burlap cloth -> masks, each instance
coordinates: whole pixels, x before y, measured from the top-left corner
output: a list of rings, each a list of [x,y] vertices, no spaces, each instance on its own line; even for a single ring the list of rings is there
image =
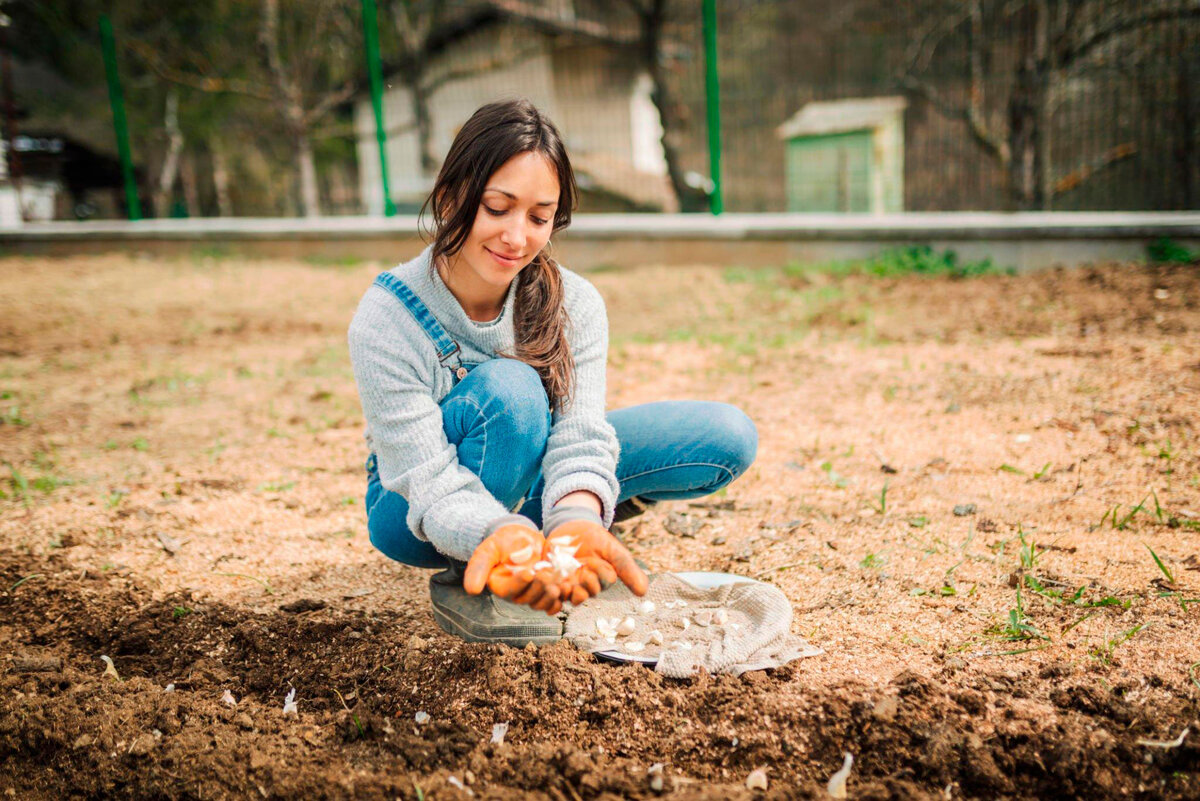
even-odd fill
[[[586,652],[619,651],[643,658],[656,659],[655,671],[667,677],[687,678],[703,666],[708,672],[738,675],[746,671],[776,667],[799,658],[821,654],[822,650],[791,634],[792,608],[784,593],[774,586],[756,582],[732,583],[709,589],[700,589],[670,573],[652,575],[647,595],[638,599],[619,581],[568,613],[565,631],[566,639]],[[634,632],[626,636],[617,635],[612,643],[597,627],[597,620],[623,619],[631,616],[637,625]],[[663,645],[652,644],[651,631],[661,632]],[[630,642],[643,643],[643,649],[635,652],[624,647]],[[653,611],[643,612],[638,609],[646,600],[653,602]],[[720,623],[719,609],[725,609],[725,621]],[[680,623],[685,617],[690,622],[685,630]],[[708,626],[699,622],[711,617]]]

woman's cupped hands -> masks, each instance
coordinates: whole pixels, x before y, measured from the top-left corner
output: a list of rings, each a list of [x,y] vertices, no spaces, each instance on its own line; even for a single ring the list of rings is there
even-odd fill
[[[484,539],[471,556],[464,574],[464,589],[471,594],[480,594],[485,587],[498,596],[555,616],[567,600],[577,605],[600,593],[603,587],[619,579],[637,596],[645,595],[649,580],[628,551],[603,525],[599,516],[584,506],[559,506],[549,511],[544,519],[545,535],[529,519],[519,515],[508,515],[490,523]]]

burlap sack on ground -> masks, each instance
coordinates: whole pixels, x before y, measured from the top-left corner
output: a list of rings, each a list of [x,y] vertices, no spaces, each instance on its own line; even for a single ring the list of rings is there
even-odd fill
[[[580,649],[588,652],[607,651],[629,652],[625,646],[630,642],[645,644],[635,655],[657,659],[656,672],[676,678],[690,677],[702,666],[710,673],[740,674],[746,671],[776,667],[799,658],[819,654],[823,651],[791,633],[792,607],[782,591],[771,585],[754,582],[727,584],[711,589],[699,589],[671,573],[653,575],[646,596],[638,599],[619,581],[569,613],[566,624],[566,638]],[[631,617],[636,621],[636,630],[628,636],[618,636],[611,643],[597,627],[597,620]],[[723,608],[728,616],[723,625],[713,620],[708,626],[697,622]],[[662,632],[663,645],[651,644],[651,631]],[[654,611],[643,613],[637,608],[647,600],[654,603]],[[680,623],[685,617],[690,621],[686,630]]]

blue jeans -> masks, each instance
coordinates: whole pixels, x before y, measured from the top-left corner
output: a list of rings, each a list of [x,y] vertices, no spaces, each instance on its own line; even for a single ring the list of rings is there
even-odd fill
[[[689,499],[708,495],[727,485],[746,470],[755,458],[758,438],[754,424],[740,409],[724,403],[696,401],[662,401],[611,411],[606,415],[621,445],[616,474],[620,487],[619,502],[635,497],[650,501]],[[456,448],[459,462],[475,474],[498,501],[511,510],[523,499],[519,512],[541,526],[544,480],[540,469],[552,423],[546,395],[536,370],[520,361],[498,358],[476,366],[441,402],[445,435]],[[445,568],[449,562],[432,545],[413,536],[406,523],[408,503],[401,495],[384,489],[370,459],[366,503],[370,542],[388,557],[408,565],[427,568]]]

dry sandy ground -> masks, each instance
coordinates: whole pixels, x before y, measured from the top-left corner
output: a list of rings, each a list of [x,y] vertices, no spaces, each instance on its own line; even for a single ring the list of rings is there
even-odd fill
[[[656,795],[647,769],[662,762],[663,793],[679,797],[750,797],[746,775],[765,766],[771,797],[820,797],[846,751],[856,756],[848,787],[851,798],[1200,797],[1200,269],[1122,265],[972,279],[831,277],[798,271],[638,266],[588,275],[607,299],[612,327],[610,407],[677,397],[735,402],[760,428],[758,462],[720,497],[661,505],[623,528],[626,542],[653,570],[725,570],[775,582],[795,604],[794,629],[827,652],[774,671],[673,682],[640,667],[603,664],[562,644],[537,651],[461,644],[438,631],[427,610],[426,572],[391,563],[371,548],[365,533],[362,421],[343,338],[358,297],[384,266],[113,256],[66,260],[0,259],[0,750],[0,789],[17,798],[110,797],[629,797]],[[294,687],[299,715],[283,716],[284,696]],[[101,654],[112,657],[122,680],[105,677]],[[504,744],[489,743],[497,722],[510,724]]]

